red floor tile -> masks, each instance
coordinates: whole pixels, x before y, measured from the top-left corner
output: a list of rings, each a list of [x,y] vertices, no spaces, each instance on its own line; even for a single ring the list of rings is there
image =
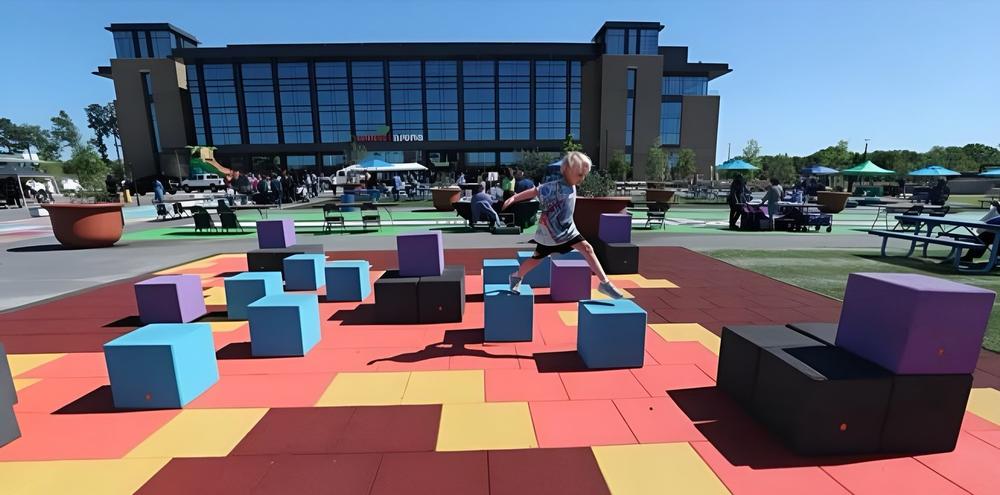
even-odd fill
[[[486,369],[485,374],[485,393],[487,402],[541,401],[558,400],[569,400],[562,381],[557,373],[539,373],[535,370],[527,369],[508,370],[496,369]]]
[[[269,358],[255,358],[249,355],[249,343],[232,344],[221,350],[218,365],[220,375],[237,374],[282,374],[305,373],[326,373],[340,371],[359,371],[364,368],[374,372],[375,367],[365,366],[366,362],[379,357],[379,352],[364,352],[368,350],[349,350],[313,348],[305,357]],[[228,349],[233,349],[233,353],[227,354]],[[348,359],[353,356],[359,359]]]
[[[519,355],[513,343],[489,343],[487,344],[469,344],[454,347],[457,353],[449,359],[449,369],[458,370],[515,369],[520,369],[520,359],[531,357],[527,355]]]
[[[981,430],[977,431],[970,431],[969,433],[979,439],[987,443],[996,448],[1000,449],[1000,430]]]
[[[977,431],[1000,430],[1000,426],[988,420],[982,418],[975,414],[966,411],[961,428],[966,431]]]
[[[213,385],[201,395],[188,404],[186,408],[231,408],[254,407],[309,407],[313,406],[331,382],[336,372],[320,373],[269,375],[224,375]]]
[[[959,486],[968,491],[977,494],[996,493],[997,488],[1000,484],[1000,472],[997,468],[1000,464],[1000,450],[968,433],[960,433],[956,449],[949,453],[920,456],[916,459]]]
[[[572,494],[585,495],[611,494],[590,448],[570,448],[568,449],[535,449],[500,451],[490,451],[488,455],[489,461],[490,495],[527,495]]]
[[[137,491],[137,495],[168,495],[201,493],[217,495],[233,495],[250,493],[273,466],[275,460],[269,456],[237,456],[233,457],[198,458],[174,458],[169,462]]]
[[[273,465],[266,473],[252,493],[256,495],[272,494],[277,495],[292,494],[299,495],[335,493],[349,495],[367,495],[370,491],[381,461],[381,456],[377,454],[338,454],[334,455],[286,455],[275,458]]]
[[[610,399],[623,398],[645,397],[649,395],[632,374],[630,370],[609,370],[605,371],[589,371],[566,373],[559,373],[570,400]]]
[[[650,396],[657,397],[665,396],[667,390],[675,390],[689,388],[711,387],[715,385],[714,381],[697,366],[692,364],[667,364],[669,365],[646,366],[642,368],[630,370]]]
[[[637,443],[635,437],[611,400],[590,400],[582,401],[529,402],[532,418],[539,447],[545,448],[558,447],[580,447],[598,445],[629,444]]]
[[[99,387],[107,385],[108,381],[106,377],[87,377],[83,378],[47,378],[17,392],[18,402],[14,407],[15,412],[22,413],[52,413],[74,402],[92,392]]]
[[[698,342],[667,342],[660,339],[647,339],[646,350],[660,365],[675,364],[691,364],[695,365],[711,378],[715,379],[718,363],[718,357]]]
[[[405,493],[471,495],[489,495],[490,491],[487,452],[430,452],[426,453],[397,453],[384,455],[370,495],[394,495]]]
[[[346,427],[355,409],[350,407],[319,407],[317,408],[278,408],[269,410],[232,451],[231,455],[315,454],[331,453]]]
[[[794,495],[804,494],[817,495],[845,495],[850,493],[820,468],[814,466],[756,469],[743,465],[734,467],[710,442],[692,442],[691,444],[702,458],[732,493],[741,494],[779,495],[783,494]]]
[[[689,309],[661,308],[655,311],[669,322],[676,323],[698,323],[716,320],[711,314],[711,310]]]
[[[879,495],[887,493],[926,494],[930,495],[963,494],[967,492],[909,456],[901,458],[885,459],[823,467],[822,469],[855,495]]]

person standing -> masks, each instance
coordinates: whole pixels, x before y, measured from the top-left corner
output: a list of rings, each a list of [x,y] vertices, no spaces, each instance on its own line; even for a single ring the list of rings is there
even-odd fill
[[[278,174],[273,174],[270,183],[271,195],[272,199],[272,203],[277,205],[280,208],[283,202],[283,189],[282,182]]]
[[[393,178],[394,183],[393,192],[392,190],[393,197],[395,202],[398,202],[400,197],[400,192],[404,187],[402,179],[399,174],[395,174]]]
[[[155,203],[163,203],[164,193],[164,189],[163,185],[158,178],[154,178],[153,184],[154,200]]]
[[[524,171],[519,169],[515,173],[516,181],[514,190],[515,194],[519,193],[525,190],[531,189],[535,187],[534,182],[529,178],[525,177]]]
[[[509,198],[515,194],[515,189],[514,174],[512,169],[508,168],[505,172],[502,178],[501,182],[502,196],[504,201]]]
[[[108,195],[112,198],[118,197],[119,189],[117,181],[114,178],[112,174],[108,174],[105,181],[106,188]],[[121,202],[120,198],[118,202]]]
[[[736,222],[740,217],[740,212],[741,204],[745,202],[746,190],[747,189],[742,175],[737,174],[734,178],[731,183],[729,192],[727,196],[727,202],[730,208],[729,223],[730,230],[737,230]]]
[[[783,189],[778,178],[770,178],[770,184],[765,193],[763,200],[767,205],[768,211],[768,216],[770,220],[771,229],[774,230],[775,226],[775,219],[779,209],[779,203],[783,197]]]

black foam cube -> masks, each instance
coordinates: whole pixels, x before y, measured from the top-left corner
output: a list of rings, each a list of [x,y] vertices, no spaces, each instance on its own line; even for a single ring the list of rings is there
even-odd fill
[[[465,298],[465,267],[460,265],[447,265],[440,276],[431,276],[421,277],[418,288],[419,313],[420,323],[436,323],[461,322],[464,314]]]
[[[13,381],[12,375],[4,346],[0,342],[0,409],[12,406],[17,403],[17,396]]]
[[[783,439],[792,450],[802,455],[850,455],[877,452],[880,448],[882,427],[885,419],[892,387],[892,374],[876,365],[839,348],[825,345],[801,347],[772,347],[761,350],[752,411],[771,431]]]
[[[717,386],[738,402],[748,407],[752,404],[753,395],[761,349],[769,347],[818,345],[817,341],[783,326],[772,325],[768,326],[725,326],[722,333],[717,374]]]
[[[838,327],[838,323],[815,323],[809,322],[807,323],[794,323],[786,325],[790,328],[798,332],[830,345],[835,345],[836,338]]]
[[[634,274],[638,272],[639,247],[630,243],[609,243],[599,240],[595,240],[592,244],[599,261],[607,274]]]
[[[285,258],[297,254],[325,254],[324,247],[322,244],[308,244],[304,245],[296,245],[284,248],[276,248],[258,249],[247,252],[247,262],[249,271],[266,271],[283,272],[283,262]]]
[[[391,323],[414,324],[420,322],[419,311],[418,293],[419,277],[400,277],[398,270],[388,270],[374,283],[375,303],[375,308],[377,319],[380,323]]]
[[[964,374],[945,375],[895,375],[886,418],[882,433],[881,452],[915,454],[949,452],[955,448],[973,381],[972,375]]]
[[[0,447],[1,447],[15,440],[21,436],[21,434],[13,408],[9,406],[0,406]]]

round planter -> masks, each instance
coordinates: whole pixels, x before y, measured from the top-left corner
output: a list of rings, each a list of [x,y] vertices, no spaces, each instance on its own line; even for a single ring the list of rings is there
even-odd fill
[[[847,200],[850,198],[851,194],[847,192],[825,191],[817,191],[817,204],[820,205],[818,209],[823,213],[835,214],[841,212],[846,206]]]
[[[456,202],[460,199],[462,190],[459,188],[430,188],[434,208],[439,211],[453,211],[454,209],[452,203]]]
[[[645,194],[646,196],[646,200],[656,202],[669,203],[672,199],[674,197],[675,191],[671,190],[661,189],[647,189]]]
[[[589,240],[596,240],[598,237],[598,231],[601,214],[608,213],[622,213],[626,209],[630,202],[630,198],[626,197],[600,197],[596,198],[578,197],[576,203],[574,214],[574,222],[582,235]]]
[[[99,204],[46,204],[41,206],[48,211],[54,235],[63,246],[71,248],[88,248],[107,247],[112,245],[120,239],[123,232],[123,226],[122,205],[117,203],[101,203]]]

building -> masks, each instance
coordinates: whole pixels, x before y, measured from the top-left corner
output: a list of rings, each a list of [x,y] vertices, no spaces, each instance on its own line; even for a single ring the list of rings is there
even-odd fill
[[[362,144],[369,153],[391,162],[420,162],[432,167],[492,167],[513,164],[520,150],[558,151],[571,133],[602,168],[616,149],[634,163],[634,177],[643,178],[647,151],[658,139],[672,160],[680,148],[694,149],[700,174],[710,174],[715,158],[720,97],[709,92],[709,82],[731,71],[726,63],[688,62],[688,47],[658,46],[658,36],[664,26],[656,22],[606,22],[588,43],[366,43],[234,45],[201,48],[195,37],[170,24],[113,24],[105,28],[113,34],[117,57],[94,73],[113,80],[125,161],[139,178],[156,173],[178,175],[188,146],[214,146],[216,160],[235,170],[266,170],[275,167],[330,171],[344,164],[353,141]]]

